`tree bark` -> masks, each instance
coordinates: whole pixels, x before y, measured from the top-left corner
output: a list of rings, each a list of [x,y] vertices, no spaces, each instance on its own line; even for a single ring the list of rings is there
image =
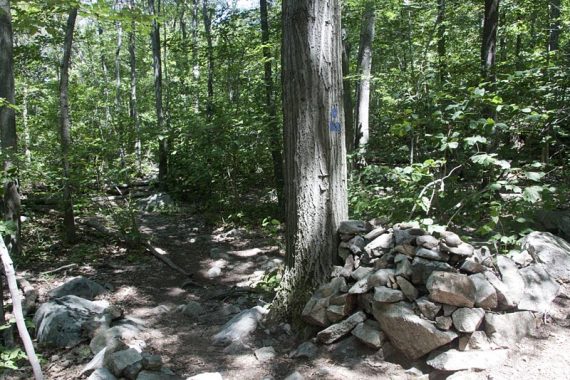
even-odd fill
[[[274,96],[272,65],[272,60],[270,44],[270,35],[268,19],[268,7],[267,0],[260,0],[261,37],[263,48],[265,97],[265,103],[268,133],[270,140],[270,148],[272,157],[276,191],[280,216],[284,216],[285,209],[283,193],[284,189],[283,166],[283,157],[281,148],[282,144],[277,120]]]
[[[482,76],[484,80],[488,80],[495,83],[495,69],[496,55],[497,35],[499,16],[499,6],[500,0],[485,0],[485,6],[483,28],[483,33],[481,53],[481,58]]]
[[[157,129],[161,135],[159,137],[159,173],[158,178],[160,186],[164,188],[168,170],[168,138],[164,126],[164,117],[162,101],[162,72],[161,57],[160,26],[157,19],[160,12],[160,0],[156,9],[154,0],[149,0],[148,2],[151,15],[154,16],[152,24],[151,38],[151,42],[153,58],[154,85],[155,95],[155,106],[157,121]]]
[[[305,302],[316,285],[328,279],[337,248],[337,229],[341,221],[347,219],[347,175],[343,103],[341,58],[342,53],[339,0],[284,0],[282,7],[283,36],[282,45],[283,111],[284,119],[286,223],[286,235],[287,267],[281,282],[281,288],[271,309],[275,320],[299,314]]]
[[[135,153],[137,162],[137,166],[139,174],[142,173],[142,147],[140,131],[140,123],[138,115],[137,90],[136,59],[136,23],[134,19],[131,22],[131,29],[129,32],[129,47],[128,45],[129,53],[130,75],[130,94],[129,101],[130,117],[134,126],[135,136]],[[129,10],[134,11],[135,5],[134,0],[130,0],[129,5]]]
[[[63,200],[64,222],[64,239],[68,242],[74,242],[76,239],[76,235],[72,195],[72,190],[70,174],[70,169],[69,152],[72,144],[71,135],[71,123],[69,111],[68,91],[69,81],[69,71],[73,40],[73,36],[78,9],[72,7],[68,17],[64,42],[64,50],[60,68],[60,112],[59,119],[62,157],[63,175]]]
[[[200,73],[200,64],[198,58],[198,26],[199,4],[199,0],[193,0],[192,15],[191,25],[192,27],[192,53],[193,73],[192,71],[193,78],[193,82],[195,87],[194,96],[194,112],[199,113],[200,101],[199,91],[196,91],[199,83]]]
[[[370,1],[365,4],[365,8],[362,20],[358,58],[358,62],[359,80],[357,85],[356,116],[355,115],[357,135],[355,143],[355,147],[358,151],[358,160],[359,166],[365,165],[365,156],[369,139],[369,118],[370,90],[372,59],[372,44],[374,39],[375,29],[375,16],[374,3]]]
[[[214,93],[213,85],[214,75],[214,69],[213,46],[211,31],[211,18],[210,9],[209,5],[208,0],[203,0],[203,18],[205,31],[205,35],[207,44],[207,63],[208,67],[207,88],[207,94],[206,113],[209,120],[213,117],[213,113],[214,107],[213,103]]]
[[[549,38],[548,51],[553,52],[559,49],[559,42],[561,30],[560,20],[561,12],[561,0],[549,0],[549,18],[550,22],[549,31]]]

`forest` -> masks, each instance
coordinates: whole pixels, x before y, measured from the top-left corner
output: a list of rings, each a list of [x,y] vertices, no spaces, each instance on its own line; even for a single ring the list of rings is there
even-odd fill
[[[107,302],[122,304],[126,314],[160,303],[166,292],[171,303],[188,303],[163,333],[177,335],[190,314],[196,330],[207,324],[189,311],[193,306],[211,312],[223,303],[245,297],[240,307],[255,306],[260,296],[268,305],[268,318],[274,326],[292,326],[295,337],[311,335],[299,315],[315,290],[330,280],[344,220],[370,221],[369,226],[409,224],[431,235],[453,230],[474,245],[485,243],[495,256],[511,255],[532,231],[547,231],[570,239],[570,79],[570,14],[567,1],[558,0],[75,0],[0,0],[0,133],[3,193],[0,249],[4,270],[0,283],[0,375],[10,379],[45,378],[73,379],[92,373],[78,372],[88,361],[78,341],[59,351],[40,344],[33,311],[47,304],[49,290],[74,276],[91,277],[108,288]],[[204,358],[189,349],[179,357],[196,359],[200,370],[225,373],[224,378],[262,378],[263,370],[243,375],[249,364],[211,366],[217,354],[203,349]],[[177,344],[155,343],[150,351],[174,358],[187,345],[182,338]],[[271,372],[273,378],[284,378],[294,367],[281,361]],[[168,363],[185,376],[197,373],[187,364]],[[140,319],[161,320],[165,315],[140,314]],[[127,379],[143,378],[141,374],[120,372]],[[199,336],[197,345],[207,346],[209,337]]]

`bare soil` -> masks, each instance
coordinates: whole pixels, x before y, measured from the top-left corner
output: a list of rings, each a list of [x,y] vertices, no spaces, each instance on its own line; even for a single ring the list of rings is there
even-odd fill
[[[207,225],[201,216],[184,210],[170,214],[142,213],[140,219],[140,230],[177,265],[192,274],[191,282],[148,253],[85,235],[85,239],[97,244],[99,248],[80,255],[76,249],[68,251],[55,244],[55,252],[44,260],[20,267],[19,272],[25,271],[44,297],[46,292],[74,276],[83,275],[109,287],[111,291],[104,298],[124,309],[126,315],[140,319],[146,328],[140,339],[146,342],[146,351],[161,355],[166,366],[184,378],[204,372],[220,372],[224,379],[282,379],[295,370],[308,379],[417,379],[411,363],[401,362],[404,366],[386,361],[382,352],[376,352],[351,339],[326,347],[321,346],[315,359],[295,359],[287,357],[303,340],[294,332],[289,333],[286,327],[261,326],[249,343],[250,348],[238,353],[224,352],[224,347],[211,345],[211,337],[233,316],[225,312],[232,304],[242,309],[254,306],[259,302],[271,302],[271,296],[263,293],[241,291],[244,286],[260,279],[259,267],[262,263],[282,257],[283,252],[275,248],[275,242],[259,231],[236,230],[228,235]],[[513,349],[507,363],[500,368],[480,373],[483,379],[568,379],[570,372],[570,294],[566,287],[551,316],[545,316],[545,326],[533,336],[525,339]],[[79,379],[81,369],[91,358],[87,340],[84,345],[62,350],[39,349],[45,361],[43,367],[48,379]],[[263,252],[251,257],[232,256],[221,262],[209,256],[213,247],[223,251],[241,251],[252,248],[260,248]],[[195,318],[176,311],[177,307],[191,301],[198,301],[206,312]],[[254,356],[254,349],[273,345],[278,355],[268,362],[262,363]],[[74,268],[46,276],[38,273],[67,264],[72,261],[79,264]],[[31,379],[31,372],[25,368],[3,376],[7,379]],[[209,279],[206,272],[214,265],[222,266],[222,275],[214,279]],[[445,378],[448,374],[432,372],[429,378]],[[419,369],[429,371],[427,367],[416,364]]]

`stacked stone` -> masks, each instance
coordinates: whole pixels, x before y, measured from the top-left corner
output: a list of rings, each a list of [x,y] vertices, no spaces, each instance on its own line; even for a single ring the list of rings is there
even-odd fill
[[[487,247],[476,249],[453,232],[445,231],[435,236],[412,224],[397,224],[391,228],[360,221],[345,221],[339,228],[340,244],[337,253],[345,265],[334,267],[331,281],[319,288],[305,306],[302,316],[306,322],[325,328],[317,334],[317,340],[324,344],[330,344],[351,333],[364,344],[379,349],[388,341],[412,361],[426,356],[429,365],[438,370],[455,371],[466,369],[484,369],[498,365],[506,359],[509,347],[532,331],[536,322],[532,312],[546,312],[560,287],[543,264],[536,264],[526,251],[511,258],[501,255],[493,257]]]

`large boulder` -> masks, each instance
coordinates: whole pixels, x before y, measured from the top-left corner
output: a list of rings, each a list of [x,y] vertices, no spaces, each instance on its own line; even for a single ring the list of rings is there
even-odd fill
[[[48,292],[48,296],[51,298],[57,298],[71,295],[91,300],[108,291],[103,286],[91,280],[81,276],[74,278],[58,287]]]
[[[97,303],[73,295],[69,295],[59,298],[57,298],[43,304],[37,311],[34,317],[33,321],[36,327],[36,335],[38,343],[46,346],[65,347],[72,346],[84,340],[83,327],[92,317],[105,312],[105,307]]]
[[[439,347],[449,343],[458,337],[455,332],[438,330],[434,324],[416,315],[413,310],[412,305],[404,302],[393,304],[385,304],[375,303],[373,307],[373,315],[380,324],[382,330],[389,338],[392,344],[406,355],[410,359],[414,360],[419,358]]]
[[[475,302],[475,297],[476,291],[472,280],[467,275],[461,274],[436,271],[432,273],[427,282],[426,286],[429,292],[429,298],[433,301],[461,307],[473,307]]]
[[[519,270],[525,284],[525,290],[521,300],[518,306],[519,310],[524,310],[535,311],[545,313],[550,309],[552,301],[554,300],[558,293],[560,286],[550,275],[546,270],[543,264],[535,264]]]
[[[563,239],[548,232],[532,232],[523,239],[522,248],[528,251],[538,263],[544,264],[546,269],[554,278],[564,282],[570,282],[570,244]]]
[[[522,298],[525,288],[525,283],[518,271],[518,267],[512,260],[505,256],[499,255],[497,258],[497,265],[501,274],[502,280],[504,284],[508,287],[513,304],[519,305],[518,304]]]

